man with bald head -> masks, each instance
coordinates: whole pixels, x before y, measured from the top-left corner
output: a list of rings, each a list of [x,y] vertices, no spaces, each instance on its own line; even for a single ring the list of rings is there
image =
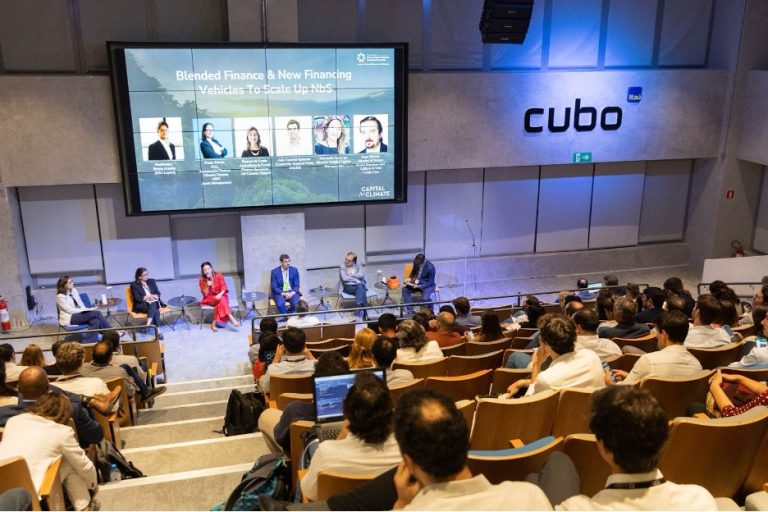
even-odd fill
[[[441,311],[436,318],[436,331],[429,331],[425,334],[429,340],[437,341],[441,348],[452,346],[463,342],[464,341],[461,335],[454,331],[455,317],[453,314],[447,311]]]
[[[4,426],[8,419],[21,413],[28,407],[34,404],[36,400],[49,391],[64,394],[70,400],[72,407],[71,417],[74,421],[79,441],[82,446],[98,443],[103,439],[104,435],[102,427],[90,417],[83,404],[83,397],[62,390],[54,386],[49,385],[48,377],[42,367],[27,367],[20,375],[18,383],[19,399],[17,405],[0,407],[0,427]]]
[[[149,388],[141,380],[136,371],[126,366],[116,366],[112,364],[113,352],[112,344],[107,341],[101,341],[95,345],[92,354],[92,361],[88,364],[83,364],[80,369],[80,374],[87,377],[98,377],[106,382],[115,378],[122,378],[127,390],[128,397],[133,397],[138,390],[140,395],[145,402],[165,392],[166,388],[162,386],[155,388]]]

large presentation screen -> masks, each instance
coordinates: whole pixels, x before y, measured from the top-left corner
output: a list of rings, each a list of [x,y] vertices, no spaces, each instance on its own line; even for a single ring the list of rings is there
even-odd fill
[[[403,202],[406,198],[406,44],[338,46],[316,45],[168,44],[108,43],[127,211],[131,215],[199,210],[327,204]]]

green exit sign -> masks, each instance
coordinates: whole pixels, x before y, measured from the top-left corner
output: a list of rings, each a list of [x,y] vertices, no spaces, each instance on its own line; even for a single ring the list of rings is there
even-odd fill
[[[574,152],[573,155],[573,163],[588,163],[592,162],[592,152]]]

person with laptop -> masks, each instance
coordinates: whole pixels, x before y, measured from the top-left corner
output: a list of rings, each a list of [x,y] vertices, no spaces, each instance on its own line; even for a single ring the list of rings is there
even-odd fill
[[[314,373],[316,361],[315,357],[311,353],[306,347],[306,335],[302,330],[294,327],[289,327],[284,331],[282,339],[283,343],[278,347],[273,360],[269,366],[266,373],[259,379],[261,390],[265,393],[269,393],[269,385],[271,375],[280,375],[296,373]]]
[[[300,487],[304,496],[311,500],[316,500],[318,496],[318,472],[329,470],[352,474],[378,475],[397,465],[401,459],[399,448],[393,433],[393,401],[380,371],[379,376],[368,370],[354,372],[354,384],[350,387],[343,400],[343,428],[338,438],[320,443],[312,458],[306,474],[300,481]],[[322,398],[314,397],[318,422],[328,412]],[[330,392],[338,385],[326,389]],[[316,377],[315,393],[318,394]]]

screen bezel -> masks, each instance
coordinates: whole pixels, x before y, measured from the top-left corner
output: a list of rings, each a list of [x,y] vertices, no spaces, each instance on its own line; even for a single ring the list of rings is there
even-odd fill
[[[275,209],[334,206],[395,204],[407,202],[407,131],[408,43],[313,44],[303,43],[232,43],[228,42],[208,43],[152,43],[107,41],[107,46],[113,103],[117,133],[117,141],[121,170],[122,186],[127,216],[144,216],[207,212],[260,211]],[[394,86],[395,100],[394,111],[398,120],[394,127],[394,198],[381,200],[283,204],[166,210],[142,211],[138,183],[138,174],[132,127],[127,74],[123,49],[167,49],[171,48],[182,49],[277,49],[281,48],[304,49],[322,49],[377,48],[394,49]]]

